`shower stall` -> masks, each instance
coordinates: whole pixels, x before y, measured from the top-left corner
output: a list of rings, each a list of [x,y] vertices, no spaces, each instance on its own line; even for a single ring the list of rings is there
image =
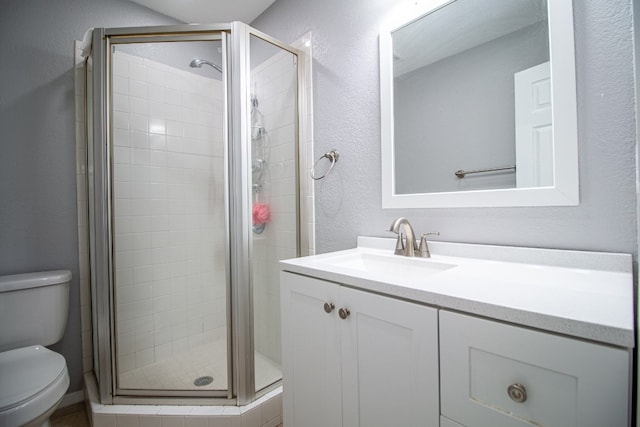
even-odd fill
[[[86,82],[87,178],[93,365],[101,403],[247,404],[281,383],[279,281],[278,260],[307,254],[311,242],[302,224],[300,169],[307,164],[300,146],[302,128],[304,77],[300,51],[239,22],[227,24],[128,28],[94,28],[85,56]]]

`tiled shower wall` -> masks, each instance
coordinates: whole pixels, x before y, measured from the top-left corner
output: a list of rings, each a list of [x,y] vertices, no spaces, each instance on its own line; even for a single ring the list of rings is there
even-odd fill
[[[113,58],[113,119],[114,241],[115,249],[118,364],[121,373],[159,361],[197,346],[226,337],[226,316],[224,230],[223,102],[221,82],[122,52],[115,52]]]
[[[253,259],[254,329],[255,349],[277,363],[281,363],[279,280],[279,260],[296,257],[297,238],[296,229],[296,138],[297,134],[296,121],[296,66],[293,55],[288,52],[279,52],[251,70],[251,91],[258,101],[258,108],[265,131],[262,136],[252,140],[252,154],[254,162],[258,156],[264,155],[266,163],[265,179],[259,193],[253,195],[261,202],[270,206],[271,218],[262,234],[253,234]]]

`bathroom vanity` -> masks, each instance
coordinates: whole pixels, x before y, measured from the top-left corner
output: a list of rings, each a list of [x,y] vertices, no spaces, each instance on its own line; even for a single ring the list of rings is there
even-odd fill
[[[632,350],[634,343],[632,256],[619,254],[429,242],[432,258],[424,259],[393,255],[394,239],[360,237],[356,249],[281,261],[282,330],[284,385],[284,424],[290,426],[441,426],[445,427],[528,426],[624,427],[629,425]]]

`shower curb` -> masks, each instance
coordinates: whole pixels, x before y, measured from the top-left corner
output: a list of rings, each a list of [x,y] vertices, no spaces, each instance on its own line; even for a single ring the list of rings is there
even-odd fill
[[[84,376],[85,400],[88,417],[92,426],[105,426],[126,427],[144,420],[145,425],[161,427],[164,420],[187,426],[204,424],[211,426],[217,425],[216,421],[225,422],[230,426],[237,427],[276,427],[282,424],[282,386],[271,391],[248,405],[240,406],[207,405],[195,406],[167,405],[104,405],[99,403],[97,385],[93,374],[87,372]]]

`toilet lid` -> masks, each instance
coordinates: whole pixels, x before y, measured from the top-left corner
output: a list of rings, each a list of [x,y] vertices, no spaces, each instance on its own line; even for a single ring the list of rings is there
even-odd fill
[[[37,345],[13,350],[0,353],[0,411],[5,410],[22,402],[38,393],[47,387],[65,371],[66,365],[64,357],[42,346]]]

